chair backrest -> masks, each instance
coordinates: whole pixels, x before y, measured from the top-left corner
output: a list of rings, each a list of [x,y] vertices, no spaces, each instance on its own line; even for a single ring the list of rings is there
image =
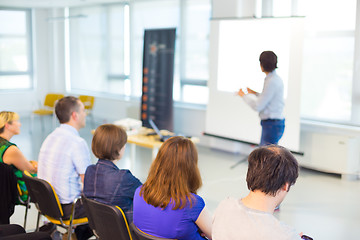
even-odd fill
[[[92,110],[94,104],[95,98],[94,96],[82,95],[80,95],[79,98],[81,102],[83,102],[85,109],[90,110]]]
[[[136,227],[134,223],[131,223],[130,226],[132,231],[132,235],[138,240],[176,240],[174,239],[162,238],[150,235],[143,232]]]
[[[57,195],[51,184],[44,180],[35,177],[31,177],[23,173],[23,179],[28,189],[28,192],[32,202],[33,202],[37,205],[39,209],[42,214],[50,217],[56,219],[60,219],[63,215],[63,213],[61,205]]]
[[[2,162],[0,162],[0,189],[1,193],[0,202],[0,224],[8,224],[10,216],[14,213],[15,205],[16,201],[18,197],[17,187],[17,179],[11,166],[6,164]]]
[[[52,109],[55,105],[56,101],[64,97],[64,95],[62,94],[52,93],[48,93],[45,98],[44,102],[44,106],[51,107]]]
[[[82,198],[89,221],[90,227],[94,230],[96,235],[101,239],[111,239],[132,240],[130,230],[124,213],[121,208],[117,206],[113,206],[101,203],[83,196]]]
[[[94,230],[95,230],[95,223],[93,222],[94,216],[93,217],[92,213],[89,208],[88,204],[88,200],[82,192],[81,196],[81,200],[83,204],[86,214],[86,215],[88,219],[88,223],[91,229]]]

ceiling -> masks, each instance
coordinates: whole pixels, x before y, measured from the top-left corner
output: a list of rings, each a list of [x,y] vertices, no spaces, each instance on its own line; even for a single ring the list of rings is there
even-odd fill
[[[122,0],[0,0],[0,7],[16,7],[37,8],[48,8],[67,7],[76,6],[91,5],[96,4],[115,3],[124,2],[128,2],[130,1]]]

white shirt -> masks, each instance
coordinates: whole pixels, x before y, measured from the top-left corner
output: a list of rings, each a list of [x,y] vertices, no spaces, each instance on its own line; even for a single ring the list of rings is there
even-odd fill
[[[212,240],[232,240],[236,239],[249,240],[296,240],[294,239],[300,240],[301,238],[299,234],[295,232],[292,228],[282,223],[271,214],[269,213],[247,208],[240,199],[228,198],[221,202],[215,212],[212,229]]]
[[[78,131],[73,127],[67,124],[62,124],[57,128],[46,138],[41,147],[38,160],[38,177],[47,181],[53,186],[59,198],[60,204],[65,204],[72,203],[76,197],[80,196],[82,189],[80,174],[85,174],[86,168],[91,164],[89,149],[85,140],[79,136]]]
[[[259,113],[261,120],[272,119],[284,119],[283,111],[284,107],[284,87],[282,79],[277,75],[275,70],[269,73],[264,80],[264,84],[262,92],[254,98],[254,94],[250,94],[244,95],[243,99],[244,99],[247,104],[252,108]]]

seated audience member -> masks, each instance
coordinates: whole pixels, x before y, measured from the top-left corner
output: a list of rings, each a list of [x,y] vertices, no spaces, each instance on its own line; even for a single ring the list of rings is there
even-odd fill
[[[105,124],[98,127],[95,132],[92,141],[92,150],[95,156],[99,159],[96,165],[91,165],[86,169],[84,184],[84,195],[89,198],[107,204],[119,206],[125,213],[129,222],[132,222],[132,215],[133,199],[135,191],[142,183],[127,169],[120,169],[115,165],[122,157],[124,153],[127,140],[127,135],[124,129],[112,124]]]
[[[134,198],[134,209],[133,218],[135,226],[145,233],[158,237],[185,240],[204,239],[203,236],[211,238],[211,217],[205,206],[204,200],[199,196],[196,193],[202,184],[200,173],[198,167],[198,157],[196,147],[190,140],[183,137],[172,137],[163,143],[154,161],[151,166],[147,180],[143,185],[136,190]]]
[[[39,163],[38,177],[47,181],[53,186],[57,194],[63,210],[65,219],[71,216],[72,204],[75,199],[79,197],[82,191],[82,184],[84,180],[84,176],[86,169],[90,164],[90,152],[86,142],[79,134],[79,130],[86,126],[86,114],[84,105],[77,97],[67,96],[59,100],[55,107],[55,113],[61,125],[46,137],[40,149],[38,161]],[[78,240],[83,239],[87,239],[92,235],[92,231],[88,225],[81,225],[74,229]],[[76,202],[75,209],[75,218],[81,218],[86,217],[85,210],[80,200]]]
[[[20,128],[21,124],[19,120],[19,116],[16,112],[2,111],[0,114],[0,162],[13,166],[13,170],[17,178],[22,178],[22,171],[27,171],[33,174],[37,173],[37,161],[28,161],[16,145],[10,141],[13,136],[20,134]],[[20,196],[23,201],[26,201],[28,197],[25,182],[19,179],[18,181],[18,185],[21,191]]]
[[[282,147],[274,145],[268,145],[254,150],[250,155],[248,159],[247,185],[250,192],[246,197],[239,199],[229,198],[221,202],[215,212],[213,223],[213,229],[212,236],[214,240],[253,239],[251,240],[274,239],[301,239],[300,235],[294,231],[291,227],[280,222],[277,218],[273,216],[274,210],[284,199],[289,191],[291,186],[295,183],[298,176],[298,165],[297,161],[289,151]]]

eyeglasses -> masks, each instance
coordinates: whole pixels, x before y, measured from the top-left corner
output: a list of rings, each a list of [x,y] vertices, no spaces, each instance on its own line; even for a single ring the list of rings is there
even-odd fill
[[[302,235],[301,238],[301,239],[308,240],[312,240],[314,239],[306,235]]]

